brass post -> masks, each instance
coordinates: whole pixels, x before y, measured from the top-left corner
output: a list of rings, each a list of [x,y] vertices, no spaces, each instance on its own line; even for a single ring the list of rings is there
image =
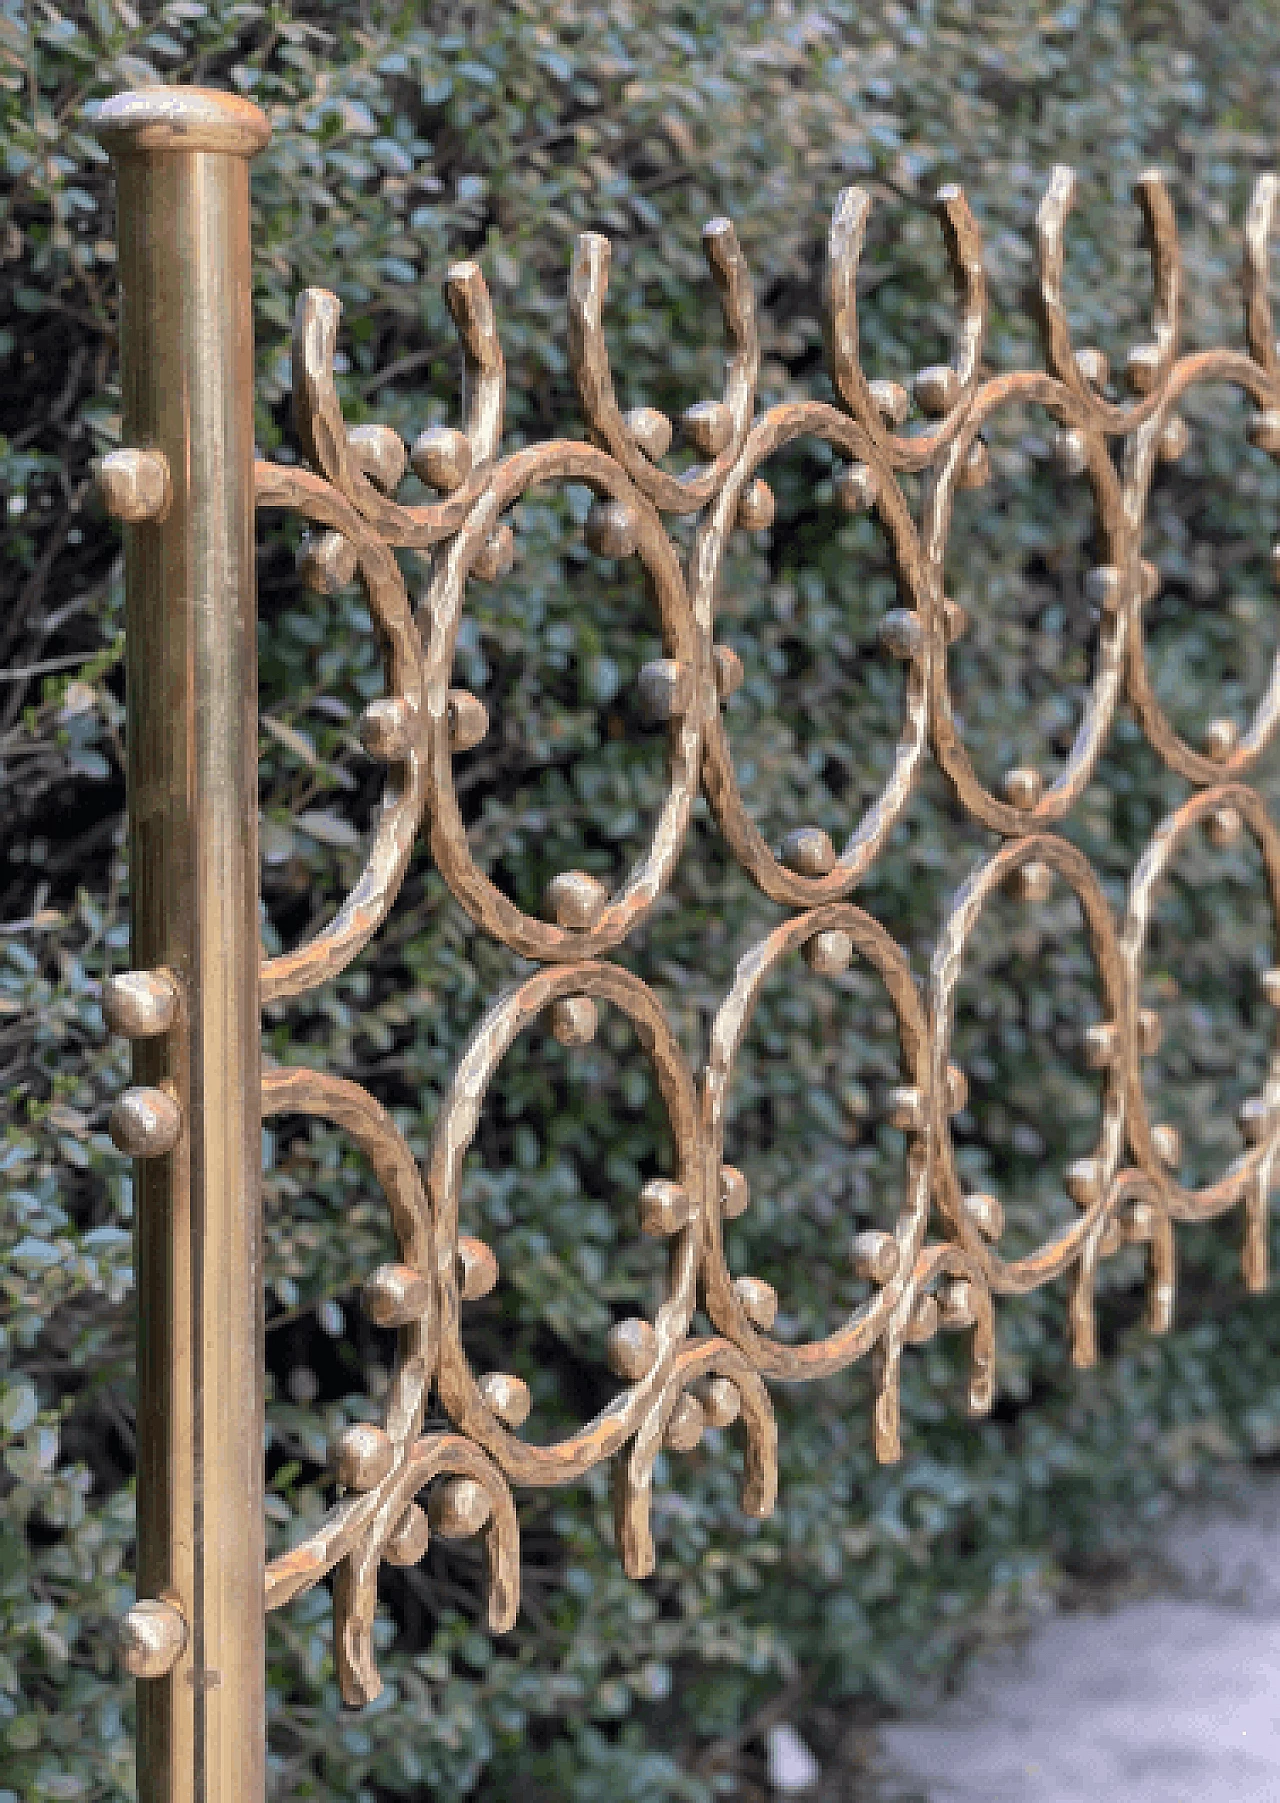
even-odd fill
[[[124,1661],[139,1677],[139,1790],[142,1803],[260,1803],[265,1782],[262,1299],[261,1295],[259,961],[257,854],[253,375],[248,163],[270,133],[259,109],[225,93],[159,88],[114,97],[99,113],[98,130],[115,163],[118,187],[124,450],[105,459],[100,481],[108,507],[126,522],[128,766],[133,971],[108,983],[103,1006],[110,1026],[134,1039],[134,1084],[114,1109],[112,1135],[135,1163],[138,1312],[138,1593],[124,1627]]]

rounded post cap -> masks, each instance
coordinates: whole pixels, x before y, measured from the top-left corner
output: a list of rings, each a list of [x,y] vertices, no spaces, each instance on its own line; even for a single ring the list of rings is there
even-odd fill
[[[210,151],[251,157],[263,148],[270,138],[271,126],[264,112],[251,101],[231,93],[196,86],[156,86],[114,95],[101,106],[91,124],[104,148],[113,156],[168,151]]]

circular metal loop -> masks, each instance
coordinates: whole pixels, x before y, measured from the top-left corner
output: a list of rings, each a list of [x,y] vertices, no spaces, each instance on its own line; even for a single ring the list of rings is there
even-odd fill
[[[709,635],[695,626],[678,557],[655,508],[634,489],[623,472],[605,453],[583,444],[561,440],[513,455],[495,468],[489,488],[457,536],[440,553],[423,613],[431,622],[422,719],[429,766],[430,840],[433,856],[452,893],[480,927],[524,956],[551,963],[593,956],[620,943],[644,916],[668,883],[681,850],[697,790],[710,671]],[[695,673],[690,703],[667,720],[668,788],[646,853],[619,890],[580,926],[538,919],[522,911],[479,868],[470,849],[455,790],[447,718],[447,700],[468,572],[501,513],[533,483],[580,482],[601,498],[625,503],[636,519],[636,548],[659,619],[665,657]]]
[[[828,870],[815,874],[789,867],[770,847],[747,812],[736,776],[727,727],[718,707],[708,709],[703,780],[707,798],[735,857],[769,899],[798,907],[813,907],[848,894],[873,861],[905,807],[926,745],[928,658],[908,662],[904,682],[904,716],[888,781]],[[874,510],[890,544],[905,595],[923,615],[928,604],[917,537],[910,514],[891,468],[862,427],[825,403],[811,402],[775,407],[755,424],[727,481],[700,526],[691,562],[694,574],[693,607],[701,629],[710,630],[721,563],[743,491],[765,459],[802,437],[819,438],[875,472]]]
[[[840,1328],[821,1340],[787,1346],[769,1336],[766,1318],[753,1307],[753,1293],[740,1287],[749,1280],[731,1277],[724,1249],[722,1218],[740,1210],[726,1208],[721,1180],[727,1112],[736,1059],[766,980],[789,952],[798,951],[817,934],[842,932],[881,978],[894,1011],[908,1081],[922,1085],[927,1077],[927,1027],[918,989],[902,952],[882,926],[854,905],[834,902],[783,923],[739,962],[732,987],[713,1024],[701,1098],[704,1143],[704,1193],[718,1200],[708,1211],[701,1271],[707,1309],[715,1326],[764,1376],[790,1381],[826,1376],[866,1353],[882,1331],[922,1246],[928,1211],[928,1157],[924,1132],[914,1134],[908,1151],[906,1187],[894,1234],[898,1252],[893,1274]]]

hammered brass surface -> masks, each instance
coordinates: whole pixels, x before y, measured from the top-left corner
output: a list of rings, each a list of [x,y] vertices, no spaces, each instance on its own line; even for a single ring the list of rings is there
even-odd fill
[[[1073,343],[1064,289],[1065,234],[1075,178],[1055,170],[1036,222],[1044,369],[990,375],[983,362],[988,306],[979,231],[959,188],[943,188],[936,204],[958,298],[955,355],[902,385],[863,371],[856,283],[871,199],[850,187],[834,208],[825,291],[833,400],[755,407],[759,352],[749,271],[731,223],[712,220],[703,237],[729,344],[723,392],[685,409],[679,431],[695,462],[669,470],[672,422],[650,406],[619,410],[604,329],[610,244],[592,232],[578,239],[568,282],[568,345],[587,435],[502,450],[505,369],[485,277],[474,262],[453,267],[445,291],[465,363],[461,419],[404,443],[386,427],[345,425],[334,377],[341,307],[315,288],[298,302],[293,361],[295,418],[306,465],[257,463],[257,504],[307,521],[302,575],[319,592],[358,579],[385,652],[386,694],[365,710],[363,740],[388,773],[361,875],[314,938],[261,964],[261,998],[279,1003],[313,990],[348,966],[387,918],[419,840],[476,926],[534,965],[480,1020],[442,1098],[422,1168],[389,1113],[361,1086],[316,1070],[271,1068],[262,1078],[262,1113],[315,1115],[341,1128],[366,1155],[385,1196],[397,1254],[365,1278],[365,1309],[399,1338],[379,1425],[360,1425],[334,1449],[343,1494],[319,1528],[266,1568],[265,1605],[276,1609],[333,1571],[338,1678],[350,1704],[379,1694],[372,1638],[379,1565],[418,1559],[434,1534],[484,1537],[492,1628],[509,1628],[518,1610],[519,1544],[513,1489],[565,1485],[612,1459],[619,1555],[634,1577],[652,1571],[651,1499],[656,1460],[741,1422],[744,1509],[765,1516],[776,1499],[776,1431],[767,1382],[806,1382],[872,1355],[872,1441],[881,1460],[900,1458],[899,1378],[905,1351],[943,1332],[966,1336],[971,1412],[989,1411],[995,1392],[994,1301],[1066,1279],[1071,1357],[1082,1367],[1097,1357],[1093,1294],[1100,1264],[1126,1244],[1146,1248],[1148,1327],[1170,1326],[1176,1274],[1175,1225],[1240,1209],[1244,1283],[1265,1285],[1268,1200],[1280,1146],[1280,1036],[1263,1090],[1240,1111],[1241,1151],[1211,1184],[1180,1184],[1178,1135],[1151,1117],[1141,1067],[1159,1043],[1160,1018],[1140,1001],[1155,898],[1188,834],[1250,835],[1259,849],[1274,914],[1280,912],[1280,837],[1248,777],[1280,720],[1280,654],[1252,720],[1215,719],[1199,745],[1181,737],[1155,698],[1142,619],[1160,584],[1142,541],[1152,472],[1187,447],[1181,400],[1198,383],[1238,386],[1255,407],[1252,441],[1280,456],[1280,368],[1268,298],[1268,245],[1280,183],[1259,182],[1243,233],[1246,347],[1179,355],[1181,272],[1172,206],[1158,174],[1138,183],[1155,288],[1150,333],[1124,362],[1128,399],[1111,399],[1106,358]],[[504,573],[515,551],[509,512],[530,487],[582,483],[594,493],[585,537],[600,557],[638,559],[663,653],[639,673],[640,712],[666,735],[666,787],[644,854],[614,894],[585,871],[560,872],[536,915],[519,908],[476,863],[454,789],[453,758],[489,732],[488,710],[452,678],[470,582]],[[523,1438],[530,1390],[516,1375],[473,1372],[462,1343],[462,1312],[502,1279],[494,1250],[462,1231],[460,1177],[492,1083],[516,1038],[586,1045],[605,1006],[625,1015],[654,1071],[676,1148],[675,1170],[622,1201],[636,1231],[666,1243],[666,1274],[650,1313],[615,1323],[605,1353],[619,1390],[594,1418],[549,1445]],[[802,438],[820,439],[844,463],[836,498],[875,519],[897,569],[901,604],[883,620],[881,651],[902,664],[902,726],[882,791],[840,845],[803,820],[772,846],[747,814],[723,716],[744,677],[740,656],[715,640],[719,575],[731,532],[767,532],[775,514],[765,461]],[[723,1158],[736,1062],[762,987],[794,955],[835,983],[857,955],[877,975],[897,1024],[901,1067],[890,1109],[908,1144],[892,1230],[854,1233],[840,1249],[866,1291],[846,1320],[822,1339],[794,1344],[775,1335],[779,1292],[729,1260],[722,1226],[752,1206],[746,1178]],[[1058,460],[1086,480],[1097,522],[1098,563],[1088,583],[1096,653],[1077,733],[1052,781],[1031,762],[1009,769],[996,793],[975,772],[949,690],[949,652],[969,622],[944,585],[955,495],[991,479],[984,427],[1007,406],[1039,408],[1055,427]],[[997,1196],[964,1192],[951,1137],[968,1083],[952,1052],[956,1004],[972,934],[997,895],[1031,909],[1069,890],[1079,903],[1103,1007],[1079,1050],[1101,1097],[1096,1145],[1061,1175],[1064,1221],[1020,1257],[1001,1250],[1006,1211]],[[610,957],[668,890],[700,794],[738,864],[786,916],[739,961],[695,1072],[659,996]],[[853,899],[933,758],[966,814],[1002,841],[953,897],[925,986],[890,933]],[[1084,855],[1056,830],[1080,800],[1125,703],[1159,759],[1194,791],[1155,831],[1117,908]],[[165,991],[139,977],[112,1006],[157,1034]],[[414,609],[395,549],[429,552],[429,583]],[[170,142],[177,113],[153,105],[139,143]],[[403,504],[395,494],[410,465],[434,498]],[[1272,948],[1261,991],[1280,1007],[1280,953]],[[174,1013],[198,1006],[185,966]],[[679,549],[672,517],[693,518],[689,550]],[[428,1404],[448,1418],[448,1431],[425,1430]],[[200,103],[183,130],[209,131]]]

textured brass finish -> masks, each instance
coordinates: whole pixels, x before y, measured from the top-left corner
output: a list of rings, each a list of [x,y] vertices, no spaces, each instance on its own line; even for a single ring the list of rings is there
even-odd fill
[[[122,305],[122,433],[139,495],[162,459],[168,471],[168,506],[125,508],[130,894],[133,974],[116,980],[104,1002],[107,1019],[133,1038],[135,1084],[113,1111],[116,1142],[139,1158],[134,1177],[138,1303],[138,1591],[189,1625],[179,1646],[170,1616],[164,1660],[139,1688],[138,1747],[140,1803],[219,1803],[262,1798],[265,1780],[264,1573],[257,818],[257,711],[249,157],[270,135],[266,117],[247,100],[196,90],[153,88],[107,102],[96,125],[116,165]],[[138,1615],[132,1617],[138,1659],[146,1658]],[[122,465],[106,459],[109,498]]]
[[[138,1660],[172,1658],[143,1690],[142,1803],[262,1803],[262,1599],[274,1609],[334,1573],[335,1660],[342,1697],[356,1705],[380,1694],[372,1642],[380,1563],[420,1560],[431,1536],[482,1537],[493,1631],[511,1627],[519,1604],[519,1538],[512,1488],[560,1486],[613,1459],[618,1551],[633,1577],[654,1569],[650,1513],[656,1461],[741,1422],[744,1510],[767,1515],[777,1484],[776,1430],[766,1382],[805,1382],[873,1355],[871,1437],[880,1460],[900,1457],[899,1383],[905,1352],[942,1331],[966,1335],[969,1409],[981,1415],[995,1400],[995,1301],[1067,1279],[1071,1358],[1094,1362],[1097,1270],[1125,1242],[1143,1249],[1151,1330],[1172,1321],[1177,1225],[1240,1209],[1244,1282],[1265,1285],[1268,1198],[1280,1137],[1280,1041],[1261,1092],[1240,1110],[1241,1151],[1202,1189],[1178,1183],[1179,1135],[1151,1120],[1142,1067],[1159,1046],[1160,1018],[1141,1004],[1153,906],[1168,870],[1192,835],[1253,839],[1280,913],[1280,838],[1248,778],[1280,721],[1280,658],[1252,720],[1215,717],[1196,745],[1175,730],[1153,689],[1142,635],[1161,575],[1141,553],[1152,472],[1186,449],[1183,398],[1195,384],[1234,383],[1252,403],[1251,440],[1280,454],[1280,376],[1266,276],[1277,181],[1262,178],[1245,222],[1246,349],[1178,354],[1181,277],[1172,208],[1158,175],[1139,182],[1155,286],[1149,338],[1126,358],[1124,400],[1100,351],[1073,346],[1063,283],[1073,175],[1055,170],[1036,222],[1045,368],[991,376],[983,366],[987,303],[979,231],[958,188],[941,190],[937,209],[959,297],[954,355],[903,385],[862,369],[857,276],[871,200],[853,187],[836,201],[825,289],[833,401],[790,401],[756,413],[759,352],[750,277],[731,223],[714,219],[702,236],[729,343],[723,390],[683,413],[684,468],[665,468],[673,425],[656,409],[619,410],[605,337],[609,241],[581,236],[568,281],[568,350],[587,435],[502,450],[505,370],[489,293],[476,263],[451,268],[444,289],[465,365],[460,418],[405,443],[389,427],[345,425],[334,378],[340,303],[316,288],[299,300],[293,354],[295,416],[304,463],[256,465],[257,504],[303,520],[302,579],[322,594],[359,583],[385,650],[386,685],[360,722],[365,748],[388,768],[363,870],[331,920],[306,943],[260,962],[256,929],[251,390],[246,159],[267,131],[248,102],[179,90],[147,90],[102,112],[121,190],[126,452],[104,462],[103,493],[128,527],[129,718],[135,965],[103,991],[108,1024],[134,1040],[136,1083],[117,1107],[119,1140],[144,1157],[138,1173],[142,1338],[139,1585],[150,1597],[131,1613]],[[520,909],[476,863],[454,784],[454,762],[490,730],[483,699],[450,683],[473,580],[497,580],[514,567],[513,507],[535,485],[575,483],[592,491],[584,536],[595,554],[641,565],[659,652],[637,675],[635,712],[665,735],[666,783],[647,847],[615,893],[581,869],[553,878],[539,918]],[[607,1007],[625,1017],[650,1061],[671,1129],[672,1172],[645,1183],[631,1218],[667,1246],[649,1316],[616,1321],[601,1350],[621,1389],[594,1418],[547,1445],[523,1437],[531,1391],[510,1372],[474,1373],[463,1344],[462,1315],[500,1281],[494,1250],[463,1231],[463,1170],[494,1075],[521,1033],[585,1047]],[[720,571],[733,532],[769,530],[775,502],[762,466],[798,440],[817,439],[838,459],[837,503],[874,519],[897,569],[900,603],[882,622],[879,651],[901,663],[902,718],[883,790],[838,845],[822,827],[798,825],[774,851],[741,794],[725,712],[746,674],[738,650],[716,639]],[[762,986],[795,954],[826,980],[862,959],[882,986],[898,1030],[899,1070],[883,1112],[906,1137],[903,1191],[886,1226],[850,1234],[861,1300],[824,1339],[774,1337],[781,1299],[770,1282],[732,1270],[730,1224],[751,1205],[747,1178],[725,1158],[736,1059]],[[262,1570],[259,1118],[286,1111],[329,1120],[366,1155],[385,1196],[397,1251],[364,1285],[364,1309],[399,1339],[382,1421],[350,1427],[334,1450],[342,1496],[312,1534]],[[1097,564],[1086,583],[1096,649],[1077,736],[1051,779],[1028,758],[994,792],[975,771],[951,697],[948,652],[970,623],[943,583],[955,494],[990,481],[989,421],[1014,404],[1046,412],[1059,465],[1085,481],[1096,516]],[[1004,1251],[1001,1201],[963,1190],[952,1138],[968,1089],[953,1055],[955,1006],[971,936],[993,897],[1042,905],[1069,893],[1078,903],[1101,997],[1082,1049],[1101,1094],[1097,1143],[1060,1176],[1074,1209],[1027,1252]],[[422,1169],[390,1115],[359,1085],[300,1067],[258,1073],[258,1003],[305,995],[346,968],[386,920],[421,836],[456,902],[527,968],[480,1020],[440,1103]],[[734,860],[783,917],[739,962],[696,1074],[661,1001],[610,956],[668,891],[700,795]],[[906,812],[927,757],[941,766],[966,817],[1001,841],[955,894],[923,986],[890,934],[851,898]],[[1081,852],[1057,830],[1089,785],[1123,700],[1155,753],[1194,792],[1153,833],[1118,909]],[[396,551],[434,552],[422,604],[412,606]],[[1280,1012],[1280,957],[1272,947],[1260,989]],[[430,497],[396,498],[410,463]],[[671,518],[694,517],[691,549],[679,550]],[[428,1398],[450,1425],[427,1429]]]
[[[1274,905],[1280,901],[1280,844],[1245,776],[1280,721],[1280,672],[1247,726],[1216,720],[1199,747],[1177,736],[1154,698],[1143,649],[1143,609],[1159,590],[1160,572],[1142,556],[1142,525],[1153,467],[1186,448],[1179,401],[1191,384],[1225,379],[1251,396],[1263,438],[1280,407],[1266,283],[1266,243],[1277,186],[1260,183],[1246,234],[1247,356],[1227,350],[1178,359],[1179,270],[1172,211],[1158,176],[1138,184],[1156,278],[1151,337],[1125,363],[1131,400],[1112,400],[1107,359],[1072,344],[1063,285],[1072,174],[1056,170],[1036,224],[1047,372],[984,375],[985,289],[978,232],[959,189],[943,190],[938,207],[960,299],[956,356],[902,384],[866,377],[859,362],[856,278],[870,200],[853,188],[837,201],[826,286],[835,405],[797,401],[752,414],[758,359],[749,278],[731,226],[715,220],[703,237],[731,345],[724,394],[684,414],[681,433],[702,460],[678,475],[659,467],[671,446],[671,421],[653,409],[618,410],[603,331],[610,247],[595,233],[579,239],[569,283],[569,354],[590,437],[500,453],[502,370],[488,297],[475,266],[448,291],[472,378],[463,428],[432,428],[415,447],[415,467],[445,499],[410,507],[371,485],[351,454],[333,383],[338,303],[316,290],[299,303],[295,380],[300,435],[313,471],[260,465],[259,498],[348,539],[372,610],[391,647],[387,698],[405,703],[400,766],[358,887],[316,940],[265,965],[264,990],[277,998],[312,988],[348,963],[387,914],[422,820],[451,892],[487,932],[539,966],[480,1023],[443,1105],[416,1210],[434,1224],[438,1391],[457,1433],[421,1438],[420,1338],[402,1356],[404,1400],[385,1417],[399,1449],[376,1512],[340,1513],[268,1574],[272,1607],[337,1565],[339,1667],[349,1701],[377,1693],[369,1649],[377,1561],[410,1490],[438,1470],[471,1479],[496,1511],[510,1484],[560,1484],[616,1456],[619,1545],[628,1572],[653,1568],[647,1504],[656,1452],[691,1450],[707,1427],[744,1420],[746,1509],[767,1512],[775,1485],[773,1422],[762,1381],[816,1378],[875,1352],[873,1442],[881,1459],[899,1457],[898,1386],[903,1350],[945,1330],[970,1336],[969,1407],[989,1409],[995,1382],[994,1299],[1069,1276],[1071,1356],[1082,1366],[1096,1357],[1092,1296],[1098,1265],[1126,1239],[1147,1249],[1149,1325],[1159,1332],[1172,1318],[1175,1224],[1242,1207],[1246,1282],[1262,1282],[1266,1194],[1280,1121],[1269,1090],[1241,1114],[1246,1151],[1215,1185],[1190,1193],[1176,1184],[1177,1135],[1148,1121],[1140,1064],[1159,1044],[1159,1017],[1138,1005],[1153,895],[1188,832],[1250,832],[1260,846]],[[647,851],[616,895],[586,871],[565,871],[548,886],[543,921],[524,915],[476,869],[454,794],[449,679],[469,576],[493,575],[510,555],[503,515],[535,481],[584,482],[594,491],[587,540],[603,556],[637,555],[647,574],[664,653],[639,674],[639,714],[668,732],[668,792]],[[606,1338],[605,1360],[627,1389],[591,1424],[549,1448],[518,1439],[528,1393],[515,1377],[472,1374],[458,1340],[459,1305],[497,1280],[493,1256],[458,1234],[458,1177],[490,1079],[513,1037],[540,1016],[564,1044],[584,1043],[604,1002],[629,1016],[653,1060],[672,1125],[679,1170],[644,1186],[637,1225],[671,1245],[669,1285],[652,1318],[618,1321]],[[840,850],[819,827],[797,826],[774,853],[748,817],[722,712],[745,678],[738,650],[715,641],[717,577],[731,531],[768,529],[774,505],[761,465],[802,437],[822,439],[844,464],[835,486],[842,507],[874,516],[897,564],[902,603],[882,624],[881,649],[903,664],[903,727],[886,787]],[[780,1298],[764,1280],[731,1272],[722,1229],[750,1205],[747,1179],[723,1157],[735,1055],[762,982],[796,950],[815,973],[837,978],[857,954],[880,976],[898,1020],[902,1068],[886,1114],[908,1137],[906,1180],[896,1225],[856,1235],[852,1263],[873,1293],[826,1339],[796,1346],[772,1338]],[[1087,481],[1098,521],[1099,563],[1086,584],[1098,645],[1081,727],[1056,777],[1019,764],[995,794],[976,777],[950,702],[947,653],[970,623],[942,583],[955,492],[990,480],[984,427],[997,410],[1024,402],[1048,412],[1060,462]],[[1069,889],[1080,904],[1101,981],[1103,1012],[1083,1046],[1103,1092],[1098,1146],[1061,1178],[1076,1216],[1019,1259],[1001,1257],[1004,1211],[996,1196],[962,1192],[951,1149],[951,1118],[966,1106],[965,1080],[950,1057],[954,1003],[969,936],[988,900],[1001,890],[1035,905]],[[716,1020],[698,1085],[653,994],[606,958],[667,888],[700,787],[735,859],[788,917],[744,957]],[[930,748],[969,816],[1004,841],[956,896],[923,994],[890,936],[848,898],[902,816]],[[1085,859],[1054,831],[1087,787],[1124,694],[1159,757],[1201,791],[1157,830],[1118,921]],[[361,1145],[379,1147],[393,1213],[406,1209],[411,1160],[387,1119],[369,1101],[343,1106]],[[390,549],[444,544],[423,613],[433,626],[422,648]],[[512,1611],[514,1571],[500,1534],[493,1544],[491,1611]],[[663,516],[700,514],[689,559],[677,555]],[[418,1212],[398,1226],[405,1263],[420,1269]],[[333,1080],[313,1078],[313,1108],[333,1118]],[[716,1331],[706,1340],[689,1332],[700,1299]],[[921,500],[911,504],[899,477],[928,472]],[[1280,1009],[1280,974],[1262,977],[1265,996]],[[913,397],[925,424],[903,434]]]

